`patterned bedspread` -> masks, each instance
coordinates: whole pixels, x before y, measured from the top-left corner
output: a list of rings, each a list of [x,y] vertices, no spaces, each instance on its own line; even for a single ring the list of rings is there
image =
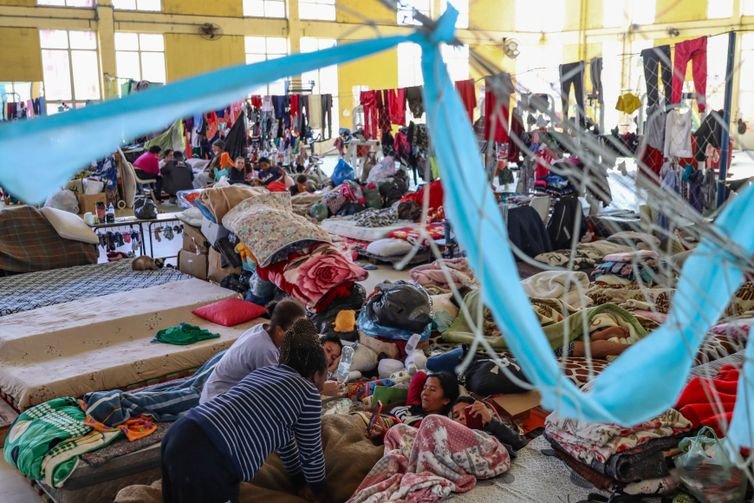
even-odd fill
[[[132,271],[130,259],[116,262],[81,266],[0,277],[0,317],[16,313],[73,301],[85,297],[90,299],[99,296],[156,286],[171,282],[192,279],[174,268],[166,268],[155,271]]]

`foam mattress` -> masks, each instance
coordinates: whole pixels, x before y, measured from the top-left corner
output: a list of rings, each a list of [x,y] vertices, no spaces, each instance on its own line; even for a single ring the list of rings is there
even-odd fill
[[[256,320],[233,327],[223,327],[197,317],[191,313],[193,309],[212,302],[237,296],[236,292],[196,279],[191,279],[154,287],[51,306],[3,317],[0,333],[0,389],[15,406],[21,410],[58,396],[81,396],[88,392],[121,388],[187,371],[203,364],[209,357],[231,345],[242,333],[261,320]],[[185,322],[219,333],[220,337],[186,346],[150,342],[156,331]]]

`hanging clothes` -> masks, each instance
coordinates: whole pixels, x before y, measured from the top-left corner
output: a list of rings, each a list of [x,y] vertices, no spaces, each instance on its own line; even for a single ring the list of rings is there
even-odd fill
[[[665,137],[665,130],[667,119],[667,115],[662,107],[655,105],[647,109],[647,119],[645,125],[645,134],[644,134],[647,144],[657,150],[664,151]]]
[[[506,73],[487,78],[485,82],[484,138],[489,141],[493,140],[497,142],[508,142],[508,127],[510,95],[514,89],[510,75]]]
[[[704,112],[706,107],[705,102],[707,74],[707,37],[699,38],[678,43],[675,47],[674,60],[674,69],[672,81],[672,94],[671,103],[674,104],[680,103],[682,96],[682,92],[688,61],[692,61],[692,73],[696,96],[699,112]]]
[[[378,111],[378,121],[379,131],[383,133],[390,130],[390,115],[388,95],[388,90],[379,90],[375,92],[376,103]]]
[[[692,157],[691,134],[691,111],[684,114],[677,110],[672,110],[667,115],[665,131],[664,153],[665,157],[669,157],[688,158]]]
[[[604,104],[604,98],[601,78],[603,66],[603,61],[602,57],[595,57],[590,60],[590,79],[592,83],[592,94],[599,104]]]
[[[522,116],[515,108],[511,118],[510,134],[510,138],[508,152],[508,160],[511,162],[519,163],[520,161],[521,150],[519,145],[523,143],[523,139],[524,129]]]
[[[475,85],[473,79],[467,79],[469,80],[456,81],[455,85],[460,97],[467,112],[470,120],[473,125],[474,117],[474,111],[477,105]]]
[[[405,95],[408,102],[408,106],[414,118],[419,119],[424,113],[424,106],[423,101],[422,86],[405,87]]]
[[[700,126],[694,134],[696,138],[696,147],[695,160],[700,162],[707,160],[707,151],[709,146],[719,149],[723,130],[722,125],[725,123],[723,119],[723,110],[713,111],[705,117]]]
[[[375,91],[362,91],[360,94],[360,103],[364,110],[364,135],[366,139],[374,139],[378,138],[378,114],[377,99],[375,95]]]
[[[388,91],[388,105],[391,124],[406,125],[406,104],[405,89],[393,89]]]
[[[668,95],[671,89],[673,76],[671,61],[670,45],[663,45],[653,48],[649,48],[641,51],[640,55],[642,59],[647,92],[647,105],[650,107],[659,105],[658,77],[661,77],[666,104],[668,101]],[[658,75],[658,66],[660,72]]]
[[[262,107],[262,97],[257,95],[253,95],[252,97],[251,95],[251,105],[253,108],[257,108],[261,109]]]
[[[681,189],[681,184],[680,173],[669,164],[671,163],[665,163],[660,174],[661,178],[661,188],[664,190],[669,192],[680,193]],[[664,213],[660,213],[659,218],[659,225],[666,230],[669,228],[669,217]]]
[[[310,101],[309,96],[301,95],[299,98],[299,103],[298,122],[296,125],[297,130],[301,132],[303,136],[306,131],[310,121],[309,120]]]
[[[309,102],[308,116],[309,126],[313,129],[321,129],[323,125],[322,122],[322,103],[320,95],[311,95]]]
[[[663,150],[655,148],[647,142],[639,166],[639,173],[656,184],[658,184],[660,180],[660,174],[664,161]]]
[[[563,115],[564,121],[568,119],[570,87],[574,88],[575,99],[577,107],[577,113],[580,119],[583,120],[584,114],[584,90],[583,86],[585,65],[583,61],[558,65],[559,69],[561,89],[561,95]]]
[[[322,114],[322,133],[323,139],[328,139],[332,138],[332,117],[333,99],[332,94],[323,94],[320,99]],[[324,132],[327,127],[327,134]]]

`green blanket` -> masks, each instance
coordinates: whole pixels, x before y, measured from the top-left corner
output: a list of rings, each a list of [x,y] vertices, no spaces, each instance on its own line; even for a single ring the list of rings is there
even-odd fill
[[[616,305],[608,303],[574,312],[562,302],[554,299],[531,299],[535,310],[551,347],[556,350],[583,336],[585,325],[589,333],[610,326],[622,326],[629,331],[628,340],[633,343],[646,335],[646,331],[632,314]],[[466,317],[461,313],[442,336],[444,341],[462,344],[470,344],[474,338],[473,332]],[[488,308],[483,307],[484,319],[482,330],[485,338],[496,351],[506,351],[508,347],[504,337],[496,325]],[[465,296],[464,303],[473,319],[479,307],[479,290],[474,290]],[[568,317],[561,316],[558,320],[558,312]]]

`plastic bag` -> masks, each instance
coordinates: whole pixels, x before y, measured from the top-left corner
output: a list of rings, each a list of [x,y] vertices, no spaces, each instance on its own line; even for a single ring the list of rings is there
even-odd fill
[[[680,477],[681,481],[695,497],[706,503],[740,502],[744,500],[747,480],[744,473],[732,463],[727,451],[712,429],[704,426],[695,437],[684,438],[679,445],[679,449],[684,452],[674,458]]]
[[[135,199],[134,206],[134,214],[138,219],[145,220],[152,220],[157,218],[158,211],[156,206],[152,199],[141,196]]]
[[[355,174],[354,170],[344,159],[340,159],[336,165],[333,172],[331,179],[333,187],[337,187],[347,180],[351,180],[355,179]]]
[[[79,206],[77,196],[70,190],[66,189],[62,189],[49,197],[46,201],[44,207],[50,207],[75,214],[79,214]]]

